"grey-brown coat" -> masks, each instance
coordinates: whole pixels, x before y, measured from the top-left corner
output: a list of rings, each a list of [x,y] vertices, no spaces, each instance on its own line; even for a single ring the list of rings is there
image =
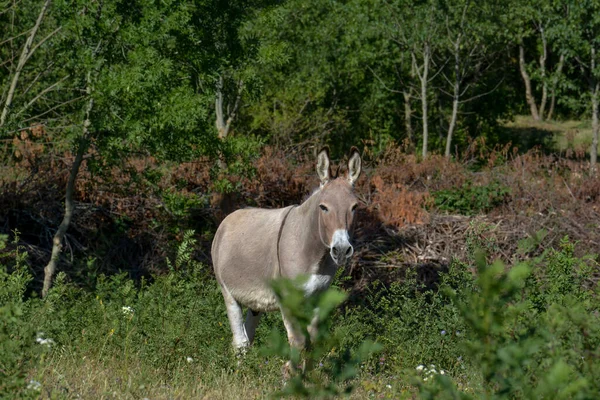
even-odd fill
[[[280,308],[276,298],[269,284],[271,280],[282,277],[293,279],[300,275],[307,275],[308,279],[303,288],[307,296],[324,289],[330,285],[339,265],[343,264],[354,253],[349,236],[358,199],[353,192],[353,185],[361,173],[361,160],[357,149],[353,148],[350,155],[347,175],[343,178],[332,178],[328,152],[325,148],[318,155],[317,172],[321,181],[320,187],[302,205],[276,209],[247,208],[235,211],[224,219],[214,237],[211,253],[216,277],[223,294],[233,335],[233,344],[236,349],[243,349],[252,343],[261,312],[272,311]],[[283,315],[284,322],[290,344],[300,347],[304,345],[304,337],[294,330],[289,320]],[[249,310],[244,325],[241,306],[247,306]]]

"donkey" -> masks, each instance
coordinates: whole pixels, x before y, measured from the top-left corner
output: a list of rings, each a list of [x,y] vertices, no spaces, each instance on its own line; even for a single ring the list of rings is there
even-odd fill
[[[348,163],[348,172],[344,178],[332,177],[327,147],[320,151],[316,168],[320,181],[320,186],[302,205],[276,209],[247,208],[238,210],[227,216],[220,225],[213,240],[211,252],[215,274],[223,295],[233,336],[233,347],[241,354],[253,341],[256,328],[262,313],[281,309],[269,282],[280,277],[293,279],[300,275],[307,275],[308,279],[302,288],[306,296],[328,288],[339,266],[352,256],[354,251],[349,235],[358,201],[353,191],[354,182],[359,178],[361,171],[361,160],[358,150],[352,147]],[[305,338],[293,326],[291,321],[282,313],[289,343],[296,348],[304,348]],[[316,333],[316,318],[308,329],[311,337]],[[241,305],[249,308],[244,325]]]

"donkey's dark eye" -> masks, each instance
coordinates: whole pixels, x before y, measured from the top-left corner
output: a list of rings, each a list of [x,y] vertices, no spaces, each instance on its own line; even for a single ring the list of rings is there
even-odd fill
[[[351,209],[352,213],[353,212],[357,209],[358,205],[359,204],[354,204]]]
[[[325,212],[329,211],[328,210],[328,209],[325,205],[321,204],[320,206],[319,204],[320,209]]]

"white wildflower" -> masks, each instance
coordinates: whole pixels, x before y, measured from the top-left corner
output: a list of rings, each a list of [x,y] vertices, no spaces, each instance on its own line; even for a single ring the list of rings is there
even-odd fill
[[[27,386],[27,388],[28,390],[41,391],[42,386],[40,382],[34,380],[30,380]]]
[[[192,357],[188,356],[187,358],[186,356],[186,360],[188,363],[192,363],[194,361]]]
[[[133,308],[129,306],[123,306],[122,309],[123,314],[127,316],[131,316],[134,312]]]
[[[44,346],[50,347],[54,344],[55,344],[54,340],[50,338],[44,338],[45,334],[43,332],[39,332],[37,335],[36,340],[37,343],[41,345],[46,345]]]
[[[388,385],[387,383],[386,388],[391,389],[392,389],[392,387],[389,383]]]
[[[438,370],[434,364],[430,364],[429,368],[424,365],[420,365],[416,368],[418,372],[424,374],[423,381],[426,381],[431,378],[435,375],[439,374],[444,375],[448,372],[440,368],[438,372]]]

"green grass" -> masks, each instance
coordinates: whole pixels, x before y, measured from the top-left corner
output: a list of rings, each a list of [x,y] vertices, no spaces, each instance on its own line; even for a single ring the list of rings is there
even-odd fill
[[[438,286],[425,286],[414,270],[408,270],[404,279],[390,284],[375,282],[340,307],[345,294],[329,290],[322,297],[307,300],[291,286],[278,288],[284,306],[299,321],[310,321],[314,303],[327,315],[314,343],[302,357],[308,366],[283,385],[282,367],[287,359],[299,357],[289,350],[279,314],[269,313],[260,324],[255,345],[240,362],[230,347],[231,336],[221,294],[208,268],[188,257],[194,244],[191,235],[186,235],[170,265],[171,272],[137,284],[122,274],[98,277],[92,290],[82,290],[60,273],[46,300],[25,295],[30,279],[26,254],[20,249],[2,254],[0,265],[0,398],[103,399],[205,399],[268,398],[278,393],[307,398],[488,398],[492,399],[569,398],[591,399],[600,388],[600,317],[595,311],[600,305],[592,275],[599,265],[594,257],[575,258],[574,245],[565,238],[559,248],[535,252],[544,234],[521,244],[520,255],[539,254],[509,268],[498,262],[488,264],[476,249],[471,263],[454,262],[440,276]],[[429,375],[416,369],[417,365],[431,366],[445,374]],[[472,249],[487,247],[481,238],[472,238]],[[379,344],[380,351],[373,355],[370,340]],[[52,339],[51,343],[39,343],[41,339]]]
[[[592,136],[591,121],[587,120],[581,121],[576,120],[556,121],[535,121],[531,116],[516,116],[514,121],[504,123],[503,126],[516,131],[518,136],[528,139],[527,136],[531,135],[538,136],[546,134],[550,136],[548,142],[553,150],[560,151],[564,151],[569,148],[576,149],[580,148],[588,152],[592,142]]]

